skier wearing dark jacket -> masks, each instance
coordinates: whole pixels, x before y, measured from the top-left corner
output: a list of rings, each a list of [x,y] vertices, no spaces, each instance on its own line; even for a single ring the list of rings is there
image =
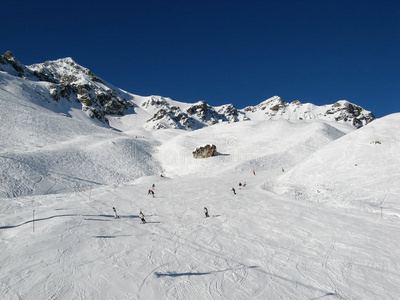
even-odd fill
[[[142,211],[140,211],[139,216],[139,217],[144,225],[145,222],[146,224],[146,220],[144,218],[144,213],[143,215]]]
[[[206,217],[209,217],[208,211],[206,207],[204,207],[204,212]]]
[[[115,207],[113,207],[114,214],[115,218],[119,218],[119,216],[118,215]]]

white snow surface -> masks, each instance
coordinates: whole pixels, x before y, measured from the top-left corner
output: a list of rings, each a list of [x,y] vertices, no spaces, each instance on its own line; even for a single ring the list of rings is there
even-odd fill
[[[77,109],[57,108],[32,96],[41,92],[39,81],[34,92],[17,78],[1,73],[0,94],[0,172],[0,299],[398,299],[400,292],[400,204],[400,154],[400,114],[393,114],[377,120],[357,130],[349,125],[320,120],[265,120],[218,124],[195,131],[174,130],[148,131],[135,125],[141,117],[140,107],[135,108],[137,114],[110,118],[112,130],[93,120]],[[197,147],[206,144],[216,144],[219,155],[208,159],[193,159],[191,152]],[[144,212],[147,223],[142,225],[138,216],[140,210]],[[208,207],[210,218],[204,218],[203,207]],[[154,183],[155,198],[147,193]],[[120,218],[114,219],[112,207],[116,208]]]

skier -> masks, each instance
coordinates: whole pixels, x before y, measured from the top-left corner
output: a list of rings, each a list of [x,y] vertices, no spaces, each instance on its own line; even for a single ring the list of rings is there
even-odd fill
[[[209,217],[208,211],[206,207],[204,207],[204,212],[206,217]]]
[[[246,185],[246,182],[244,182],[243,187],[247,186]]]
[[[253,175],[256,175],[255,171],[253,169]]]
[[[235,196],[236,194],[235,189],[233,187],[232,190],[234,194]]]
[[[152,189],[154,190],[155,186],[154,182],[152,185]]]
[[[243,186],[242,185],[241,181],[239,184],[239,187]]]
[[[120,217],[118,215],[115,207],[113,207],[114,215],[116,219]]]
[[[152,194],[153,199],[155,197],[154,192],[153,190],[149,189],[148,194]]]
[[[146,224],[146,220],[144,218],[144,213],[143,215],[142,211],[140,211],[139,216],[139,217],[144,225],[145,222]]]
[[[284,168],[282,166],[282,172],[284,172]]]

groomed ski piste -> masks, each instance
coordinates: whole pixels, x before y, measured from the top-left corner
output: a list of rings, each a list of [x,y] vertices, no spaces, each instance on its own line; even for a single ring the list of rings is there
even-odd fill
[[[400,187],[400,114],[389,115],[357,130],[344,124],[321,121],[289,121],[285,120],[253,121],[232,124],[222,123],[195,131],[167,130],[152,131],[136,128],[134,116],[110,118],[111,130],[84,117],[80,111],[72,109],[70,118],[36,104],[10,95],[9,101],[0,101],[1,127],[0,276],[0,299],[398,299],[400,292]],[[205,159],[194,159],[191,153],[195,148],[207,144],[216,144],[219,156]],[[138,215],[142,210],[148,223],[142,224]],[[155,198],[147,194],[154,183]],[[203,207],[208,207],[210,218],[205,218]],[[117,211],[120,219],[114,219],[113,206]]]

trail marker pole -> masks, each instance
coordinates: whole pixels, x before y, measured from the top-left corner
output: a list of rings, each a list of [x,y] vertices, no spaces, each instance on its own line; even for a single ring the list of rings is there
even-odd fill
[[[381,219],[383,219],[383,207],[381,205]]]
[[[34,224],[35,218],[35,210],[33,210],[33,222],[32,220],[33,228],[33,232],[35,232],[35,222]]]
[[[90,189],[89,197],[89,201],[91,201],[91,195],[92,189]]]

